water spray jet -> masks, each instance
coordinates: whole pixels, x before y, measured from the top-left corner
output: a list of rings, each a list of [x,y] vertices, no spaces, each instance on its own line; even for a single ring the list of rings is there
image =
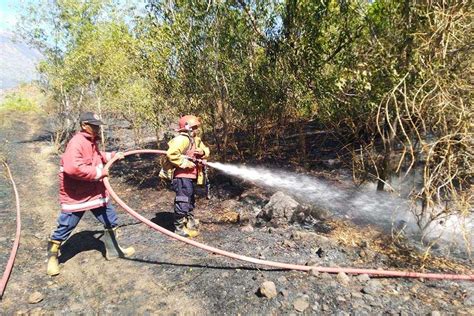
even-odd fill
[[[303,202],[328,211],[333,215],[348,219],[360,225],[370,224],[380,228],[387,233],[394,231],[398,232],[402,231],[405,237],[420,235],[420,230],[410,209],[410,204],[407,199],[385,192],[381,192],[369,187],[354,188],[348,185],[344,187],[333,185],[329,182],[311,176],[293,173],[285,171],[258,167],[250,167],[245,165],[227,164],[213,162],[208,165],[225,173],[268,189],[281,191]],[[459,227],[451,224],[451,230],[448,230],[448,226],[443,227],[433,222],[430,231],[423,231],[425,237],[440,240],[440,236],[446,235],[449,240],[445,240],[445,244],[453,243],[453,239],[461,246],[466,237],[454,228]],[[468,229],[474,228],[474,224],[467,219],[466,224]]]

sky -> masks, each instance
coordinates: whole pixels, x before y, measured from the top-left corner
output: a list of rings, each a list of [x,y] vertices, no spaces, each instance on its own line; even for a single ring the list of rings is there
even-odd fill
[[[14,0],[0,0],[0,30],[4,31],[8,30],[9,32],[13,30],[19,14],[20,5],[22,1]]]
[[[0,31],[13,31],[16,23],[19,17],[21,8],[25,6],[25,4],[30,3],[40,3],[47,0],[0,0]],[[145,0],[118,0],[118,3],[123,4],[128,3],[132,3],[136,5],[138,11],[144,10],[145,5]]]

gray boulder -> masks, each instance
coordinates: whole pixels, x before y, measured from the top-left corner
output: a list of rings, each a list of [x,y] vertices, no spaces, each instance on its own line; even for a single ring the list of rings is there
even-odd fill
[[[259,216],[275,224],[287,223],[292,221],[294,214],[300,210],[300,204],[291,197],[287,195],[282,192],[276,192],[270,199],[270,200],[263,208],[259,215]]]

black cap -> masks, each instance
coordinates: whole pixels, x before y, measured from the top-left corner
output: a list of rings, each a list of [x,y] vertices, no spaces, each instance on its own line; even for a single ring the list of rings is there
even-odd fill
[[[80,115],[80,123],[83,124],[83,123],[91,125],[97,125],[97,126],[101,125],[105,125],[105,123],[99,119],[101,118],[96,114],[92,112],[85,112]]]

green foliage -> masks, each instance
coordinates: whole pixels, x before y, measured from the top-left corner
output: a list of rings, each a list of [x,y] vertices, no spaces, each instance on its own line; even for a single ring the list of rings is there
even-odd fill
[[[10,111],[27,113],[32,112],[36,112],[40,111],[40,109],[36,102],[20,94],[16,93],[12,93],[7,95],[0,105],[0,112],[5,112]]]
[[[409,175],[414,165],[424,168],[424,186],[414,189],[413,198],[427,204],[452,199],[458,201],[470,187],[468,179],[473,162],[472,147],[472,42],[472,3],[460,1],[446,3],[384,0],[369,1],[307,0],[233,0],[211,1],[179,0],[148,0],[145,14],[120,2],[101,0],[59,0],[32,5],[20,25],[20,33],[48,57],[39,67],[44,88],[56,99],[59,125],[68,130],[81,110],[90,109],[128,119],[137,130],[147,124],[160,131],[183,114],[196,113],[204,119],[206,131],[211,134],[223,159],[230,148],[239,152],[241,144],[250,149],[255,156],[264,155],[272,149],[267,136],[285,137],[285,123],[313,118],[337,136],[344,149],[340,154],[350,160],[358,180],[366,178],[378,180],[381,190],[393,174]],[[249,136],[244,139],[237,137],[243,132]]]

